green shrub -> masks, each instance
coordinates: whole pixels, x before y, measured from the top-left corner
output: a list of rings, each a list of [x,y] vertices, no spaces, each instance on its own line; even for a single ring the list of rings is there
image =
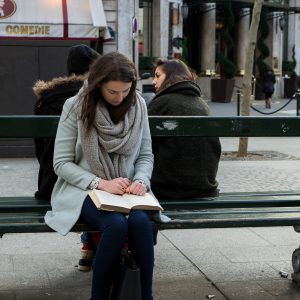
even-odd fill
[[[292,61],[291,70],[291,74],[290,76],[294,78],[297,77],[297,74],[295,70],[297,63],[297,62],[295,58],[295,45],[293,45],[292,52]]]
[[[224,25],[221,31],[221,34],[223,38],[226,45],[226,46],[223,52],[218,55],[217,59],[220,65],[221,73],[221,77],[229,78],[229,79],[234,77],[236,72],[236,66],[228,57],[228,53],[233,49],[234,45],[233,39],[232,38],[230,32],[234,26],[234,17],[232,5],[232,1],[228,0],[228,2],[224,7]]]
[[[229,79],[234,77],[236,72],[236,65],[224,55],[222,53],[218,55],[218,60],[220,64],[221,70],[221,77],[227,78]]]
[[[268,37],[270,30],[268,22],[267,17],[268,10],[267,9],[263,7],[261,13],[261,15],[259,27],[259,37],[257,41],[257,50],[258,48],[260,54],[259,55],[256,60],[257,68],[258,66],[259,76],[262,77],[265,72],[269,68],[268,64],[266,64],[264,60],[270,55],[270,51],[268,47],[264,42],[267,37]]]
[[[153,67],[154,67],[155,61],[158,58],[151,56],[139,56],[139,69],[142,70],[147,70],[152,71]]]
[[[295,57],[295,44],[292,49],[292,60],[282,61],[282,72],[286,75],[291,76],[289,77],[293,78],[297,77],[297,74],[295,70],[297,63]]]

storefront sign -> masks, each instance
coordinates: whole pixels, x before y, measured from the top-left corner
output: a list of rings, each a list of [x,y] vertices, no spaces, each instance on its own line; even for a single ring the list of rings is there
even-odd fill
[[[27,38],[85,38],[89,39],[98,38],[99,34],[99,30],[105,29],[107,25],[101,0],[88,0],[84,1],[80,0],[16,0],[0,0],[0,37]]]
[[[2,19],[7,18],[11,16],[15,13],[16,9],[16,5],[14,1],[12,0],[0,0],[0,19]]]
[[[16,25],[7,25],[6,27],[6,31],[7,35],[14,35],[14,36],[18,35],[22,36],[23,35],[29,36],[30,35],[34,36],[37,35],[49,36],[50,34],[50,26],[40,26]]]

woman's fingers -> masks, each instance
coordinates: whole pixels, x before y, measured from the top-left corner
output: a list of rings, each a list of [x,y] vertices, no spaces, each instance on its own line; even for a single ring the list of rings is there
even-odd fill
[[[126,192],[137,195],[145,195],[145,194],[147,190],[145,184],[141,183],[137,181],[134,181],[126,190]]]
[[[131,183],[129,179],[127,178],[118,178],[117,183],[118,181],[118,186],[120,187],[122,191],[125,191],[130,184]]]

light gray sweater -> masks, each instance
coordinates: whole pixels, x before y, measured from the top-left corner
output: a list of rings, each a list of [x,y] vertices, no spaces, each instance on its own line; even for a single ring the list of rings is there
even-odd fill
[[[49,227],[63,235],[66,235],[76,223],[80,216],[83,203],[88,193],[88,186],[95,177],[90,168],[84,155],[78,130],[78,116],[77,111],[74,107],[75,102],[78,100],[76,95],[65,102],[58,127],[55,143],[54,158],[54,171],[58,175],[58,179],[53,190],[51,198],[52,211],[48,211],[45,216],[45,221]],[[150,186],[150,178],[152,173],[153,163],[153,158],[149,125],[147,116],[144,121],[141,131],[142,138],[140,143],[134,146],[135,150],[132,154],[126,158],[126,166],[131,180],[140,179],[144,180],[147,185]],[[141,101],[142,105],[145,105],[143,99],[137,98],[137,101]]]

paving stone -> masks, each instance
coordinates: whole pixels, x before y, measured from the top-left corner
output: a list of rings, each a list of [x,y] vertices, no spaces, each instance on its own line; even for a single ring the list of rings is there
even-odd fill
[[[290,280],[277,280],[267,281],[263,280],[258,282],[259,285],[270,294],[277,298],[275,299],[286,300],[298,300],[300,297],[300,287],[298,286]]]
[[[197,280],[193,278],[189,279],[182,277],[182,279],[173,280],[154,280],[154,299],[157,300],[197,300],[208,299],[207,296],[210,295],[215,295],[214,300],[223,300],[227,299],[217,290],[213,286],[211,283],[202,283]]]
[[[16,300],[16,295],[14,291],[1,291],[0,289],[0,299],[7,300]]]
[[[36,255],[32,254],[22,255],[18,254],[14,255],[13,260],[14,270],[22,271],[21,270],[29,272],[30,271],[47,269],[48,270],[60,268],[64,268],[73,267],[78,263],[79,256],[72,253],[48,253],[44,254],[38,254]]]
[[[288,275],[287,279],[291,279],[291,275],[294,271],[293,270],[291,256],[288,260],[284,261],[269,261],[268,264],[270,266],[277,272],[278,276],[277,280],[278,279],[284,279],[280,276],[280,272],[286,272]]]
[[[240,299],[247,300],[273,300],[278,299],[263,288],[256,282],[249,281],[247,282],[219,282],[216,284],[219,289],[221,289],[228,299],[233,300],[242,300]]]
[[[200,282],[206,282],[206,280],[199,270],[186,258],[182,255],[178,255],[178,251],[174,249],[170,249],[167,251],[156,249],[154,276],[155,279],[173,279],[177,280],[180,278],[185,278],[190,275],[192,278],[196,278]]]
[[[21,271],[7,272],[0,272],[0,290],[3,291],[7,290],[8,291],[20,290],[36,288],[49,288],[50,284],[49,279],[47,273],[43,270],[44,271],[37,270],[33,272],[28,272],[25,270]]]
[[[257,246],[270,246],[270,243],[260,237],[256,234],[246,228],[216,228],[212,229],[188,229],[181,231],[179,235],[177,230],[166,230],[162,232],[162,235],[166,236],[166,238],[170,239],[175,246],[182,250],[185,250],[189,248],[198,248],[196,249],[215,247],[248,247],[254,244]]]
[[[13,256],[11,255],[1,255],[0,266],[0,272],[8,272],[13,271]]]
[[[30,254],[45,254],[49,253],[49,249],[51,249],[51,253],[62,253],[62,248],[65,249],[63,252],[76,252],[78,256],[80,253],[80,235],[76,233],[70,233],[66,236],[62,236],[56,233],[45,233],[41,234],[37,233],[28,233],[24,234],[14,234],[4,235],[2,239],[0,239],[0,254],[12,255],[17,254],[23,254],[21,255]],[[20,245],[19,247],[11,247],[11,244]]]
[[[48,299],[55,300],[88,300],[90,297],[90,288],[88,287],[82,286],[79,288],[74,288],[52,289],[36,289],[19,292],[17,290],[16,295],[16,300],[44,300]]]
[[[245,248],[247,247],[235,248],[226,248],[228,247],[219,248],[219,251],[225,256],[233,263],[238,262],[262,262],[273,261],[271,262],[286,261],[291,259],[291,253],[293,252],[294,248],[290,246],[272,246],[270,247],[253,247]]]
[[[81,272],[76,269],[78,268],[70,267],[68,268],[60,269],[60,268],[48,270],[47,272],[51,285],[51,287],[56,289],[69,288],[75,288],[81,286],[91,286],[92,274],[92,272]]]
[[[300,241],[300,234],[296,232],[295,231],[292,226],[288,227],[253,227],[248,229],[255,233],[259,236],[273,245],[282,246],[291,246],[295,247],[295,249],[299,247]]]
[[[278,279],[278,272],[273,268],[266,263],[262,262],[242,263],[231,263],[227,262],[229,263],[215,264],[205,265],[201,266],[201,271],[208,277],[210,281],[217,282],[231,282],[263,280],[269,280]],[[196,266],[198,264],[195,262]]]

